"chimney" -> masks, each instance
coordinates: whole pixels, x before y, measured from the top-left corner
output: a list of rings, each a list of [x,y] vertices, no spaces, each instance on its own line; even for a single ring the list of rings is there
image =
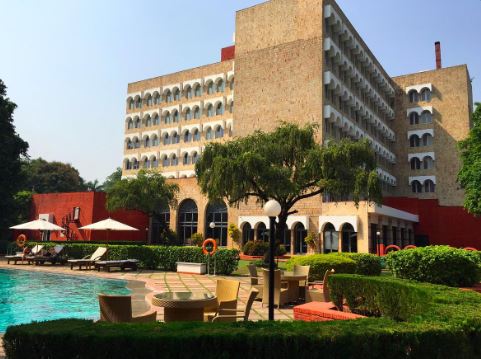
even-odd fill
[[[440,69],[442,68],[441,53],[441,45],[439,41],[437,41],[436,43],[435,41],[435,46],[436,64],[436,69]]]

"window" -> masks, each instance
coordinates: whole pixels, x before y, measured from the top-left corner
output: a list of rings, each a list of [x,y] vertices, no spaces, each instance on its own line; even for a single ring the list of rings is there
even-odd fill
[[[193,140],[196,141],[200,141],[200,136],[201,138],[200,131],[196,129],[195,130],[193,133]]]
[[[133,127],[137,128],[140,128],[141,126],[141,122],[140,118],[136,118],[135,122],[135,126]]]
[[[172,142],[170,142],[170,138],[168,134],[166,133],[163,138],[163,143],[164,145],[168,145]]]
[[[187,122],[187,120],[191,120],[192,118],[192,113],[190,109],[191,108],[187,108],[185,111],[184,118]]]
[[[188,129],[184,134],[184,142],[191,142],[192,140],[192,135],[190,131]]]
[[[144,169],[148,169],[150,166],[150,160],[147,158],[145,158],[142,164],[142,166]]]
[[[159,94],[160,93],[155,92],[154,94],[153,101],[154,99],[154,104],[157,105],[159,105],[161,102],[161,98]]]
[[[219,115],[223,115],[224,111],[224,105],[221,103],[219,103],[216,108],[216,113],[214,114]]]
[[[171,157],[171,165],[174,166],[178,165],[178,159],[174,153]]]
[[[147,100],[147,106],[152,106],[153,102],[152,100],[152,96],[150,95],[148,95]]]
[[[305,241],[306,235],[307,237],[307,232],[305,229],[304,225],[301,223],[297,223],[295,227],[294,228],[294,253],[298,254],[302,254],[307,252],[307,244]]]
[[[152,126],[152,120],[150,116],[147,116],[145,120],[145,124],[147,128],[148,127]]]
[[[416,135],[411,135],[410,138],[410,147],[419,147],[420,145],[420,140],[418,136]]]
[[[209,104],[207,108],[207,117],[211,117],[214,116],[214,108],[212,104]]]
[[[245,244],[249,241],[253,241],[254,239],[254,231],[249,223],[244,223],[241,230],[242,230],[242,243]]]
[[[213,94],[214,92],[214,84],[211,80],[207,85],[207,93],[209,94]]]
[[[427,88],[425,88],[421,90],[420,97],[421,101],[427,101],[427,102],[431,101],[431,91]]]
[[[178,222],[178,226],[177,231],[179,239],[185,244],[189,244],[192,234],[197,233],[198,219],[198,209],[196,203],[190,199],[186,199],[181,203],[179,207]]]
[[[130,110],[134,109],[135,105],[134,104],[134,100],[130,98],[128,101],[128,107]]]
[[[173,102],[173,96],[171,91],[170,90],[166,90],[168,91],[165,94],[166,102]]]
[[[156,126],[160,124],[160,119],[158,114],[155,114],[153,120],[153,125]]]
[[[431,146],[433,142],[433,136],[430,134],[424,134],[422,137],[423,146]]]
[[[159,139],[157,135],[153,135],[152,138],[152,146],[159,146],[160,142],[159,143]]]
[[[410,121],[410,125],[415,125],[419,124],[419,116],[417,112],[413,112],[411,113],[410,113],[409,117]]]
[[[213,137],[213,133],[212,128],[209,127],[206,131],[205,139],[206,138],[208,140],[212,139]]]
[[[155,156],[151,158],[151,162],[152,168],[156,168],[160,165],[159,164],[157,157],[155,157]]]
[[[424,191],[428,193],[432,193],[435,192],[435,185],[433,181],[431,180],[426,180],[424,183]]]
[[[420,122],[421,124],[425,124],[432,123],[432,116],[430,112],[428,111],[423,111],[420,117]]]
[[[194,152],[191,157],[192,163],[193,164],[195,164],[196,163],[198,159],[198,155],[197,152]]]
[[[132,165],[130,161],[128,160],[126,160],[125,163],[125,168],[126,170],[130,170],[132,169]]]
[[[172,144],[176,144],[180,142],[180,137],[178,133],[176,132],[174,132],[171,137],[172,137],[172,141],[171,142]]]
[[[140,142],[138,138],[134,138],[134,148],[140,148]]]
[[[170,112],[167,111],[164,115],[164,123],[167,124],[171,123],[172,122],[172,118]]]
[[[215,131],[215,138],[222,138],[224,135],[224,129],[220,126],[218,126]]]
[[[144,146],[145,148],[150,147],[150,138],[147,136],[144,140]]]
[[[162,158],[162,166],[164,167],[168,167],[170,164],[169,158],[165,155]]]
[[[132,169],[136,170],[139,169],[139,161],[138,163],[137,159],[133,159],[132,162]]]
[[[190,160],[189,155],[188,153],[184,153],[183,158],[183,165],[188,165]]]
[[[179,101],[180,99],[180,91],[179,89],[175,89],[174,92],[174,101]]]
[[[201,114],[200,109],[199,107],[195,107],[194,112],[194,119],[200,119]]]
[[[142,100],[139,96],[136,100],[135,107],[137,108],[141,108],[142,106]]]
[[[215,203],[209,203],[206,210],[206,222],[205,220],[206,236],[208,238],[212,238],[216,240],[220,246],[227,246],[227,236],[228,214],[227,206],[222,202],[217,202]],[[215,224],[214,228],[210,228],[210,222]]]
[[[195,86],[194,93],[195,97],[198,97],[202,95],[202,90],[200,85],[198,84],[196,85]]]
[[[409,100],[411,103],[418,102],[418,92],[414,90],[411,90],[408,95],[409,95]]]
[[[323,249],[324,253],[328,253],[337,252],[339,251],[339,234],[331,223],[329,223],[325,225],[323,232]]]
[[[134,124],[132,120],[130,119],[129,118],[127,125],[127,129],[130,129],[134,128]]]
[[[179,115],[178,111],[174,110],[173,113],[173,121],[174,123],[178,123],[179,121]]]
[[[432,157],[428,156],[427,156],[423,158],[423,168],[426,169],[433,169],[434,167],[434,161]]]
[[[223,80],[219,80],[217,83],[216,90],[216,92],[224,92],[225,88],[225,85]]]
[[[421,167],[421,161],[416,157],[412,157],[410,161],[412,171],[413,170],[419,170]]]
[[[193,97],[193,93],[192,88],[191,86],[187,86],[184,91],[185,91],[185,96],[187,99],[191,99]]]
[[[128,138],[126,145],[126,149],[129,150],[134,148],[134,146],[131,140],[129,139]]]
[[[355,232],[353,226],[348,223],[343,225],[342,230],[341,240],[342,242],[342,252],[357,252],[357,232]]]
[[[152,242],[157,243],[162,242],[165,235],[165,231],[170,227],[170,210],[169,206],[161,206],[158,210],[157,216],[152,216]]]
[[[416,180],[413,180],[411,184],[413,194],[414,193],[422,193],[422,186],[420,182]]]

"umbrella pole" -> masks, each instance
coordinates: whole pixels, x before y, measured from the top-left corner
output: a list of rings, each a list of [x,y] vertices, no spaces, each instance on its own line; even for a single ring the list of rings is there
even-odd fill
[[[108,229],[107,228],[106,242],[107,252],[106,257],[107,261],[109,257],[108,247],[109,239],[109,234],[110,230]]]

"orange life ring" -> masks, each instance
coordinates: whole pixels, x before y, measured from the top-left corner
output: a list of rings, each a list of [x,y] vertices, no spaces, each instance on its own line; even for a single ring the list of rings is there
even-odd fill
[[[418,248],[414,245],[408,245],[403,248],[404,250],[407,249],[413,249]]]
[[[473,247],[465,247],[464,250],[469,251],[477,251],[477,249]]]
[[[202,245],[202,250],[204,254],[209,254],[211,257],[217,250],[217,243],[214,239],[210,238],[209,238],[205,240],[204,241]],[[208,244],[212,244],[212,250],[210,251],[207,250],[207,246]]]
[[[25,245],[27,241],[27,239],[26,235],[22,234],[20,234],[16,239],[16,243],[18,247],[23,248]]]
[[[402,249],[399,246],[395,245],[390,245],[386,246],[386,247],[384,251],[385,254],[388,254],[390,250],[398,251]]]

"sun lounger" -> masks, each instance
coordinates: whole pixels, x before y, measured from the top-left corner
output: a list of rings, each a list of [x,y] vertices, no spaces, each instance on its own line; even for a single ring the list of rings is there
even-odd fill
[[[57,245],[47,251],[47,254],[41,255],[36,256],[31,259],[30,259],[34,264],[39,265],[37,264],[51,263],[52,265],[57,263],[61,264],[65,264],[66,260],[62,255],[62,252],[65,246],[63,245]]]
[[[15,265],[16,265],[18,261],[27,261],[30,265],[31,259],[35,257],[34,256],[39,254],[42,250],[44,246],[42,245],[35,245],[31,250],[29,254],[25,254],[25,252],[18,252],[14,255],[9,255],[4,257],[7,259],[7,263],[10,264],[10,261],[13,261]]]
[[[116,260],[100,261],[96,261],[95,263],[95,267],[99,272],[102,268],[109,272],[111,268],[119,268],[122,272],[126,269],[130,269],[136,271],[138,268],[138,263],[139,261],[135,259],[129,259],[125,260]]]
[[[73,271],[73,268],[77,266],[81,269],[84,267],[87,269],[91,269],[91,267],[95,265],[95,262],[101,260],[105,255],[107,252],[107,248],[105,247],[98,247],[94,253],[81,259],[75,259],[69,260],[67,261]]]

